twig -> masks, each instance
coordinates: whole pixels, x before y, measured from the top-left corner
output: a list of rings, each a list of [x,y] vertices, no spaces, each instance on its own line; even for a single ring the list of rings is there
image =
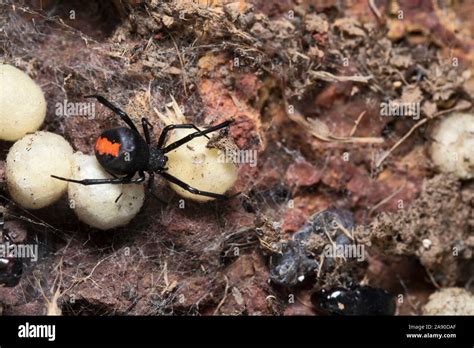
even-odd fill
[[[318,268],[317,277],[318,278],[319,278],[321,273],[325,258],[323,253],[322,255],[321,253],[320,258],[320,263]]]
[[[380,12],[376,6],[374,2],[374,0],[369,0],[368,2],[370,10],[372,11],[376,18],[379,23],[381,24],[383,23],[383,19],[382,16]]]
[[[93,274],[97,268],[101,263],[115,255],[116,254],[112,254],[108,256],[99,261],[93,268],[89,274],[87,276],[77,280],[74,280],[72,284],[64,292],[68,291],[76,286],[81,283],[91,278]]]
[[[333,247],[334,253],[336,253],[337,248],[337,244],[333,241],[329,234],[326,230],[326,228],[324,232],[329,240]],[[342,254],[342,258],[345,262],[346,261],[346,257],[343,255]]]
[[[315,78],[329,82],[346,82],[350,81],[353,82],[368,83],[369,80],[373,78],[374,77],[370,75],[366,76],[353,75],[351,76],[337,76],[330,73],[326,71],[309,71],[310,75]]]
[[[229,282],[227,276],[224,276],[226,283],[225,289],[224,291],[224,295],[223,297],[216,308],[214,312],[214,315],[216,315],[223,304],[224,304],[227,297],[227,295],[229,287]]]
[[[164,114],[159,111],[154,107],[153,109],[160,119],[165,125],[176,124],[181,124],[186,123],[186,119],[173,96],[171,94],[170,96],[172,100],[173,101],[165,106],[165,110],[166,114]]]
[[[407,300],[409,304],[414,311],[414,313],[418,313],[419,311],[419,300],[418,302],[417,300],[418,304],[414,304],[412,300],[411,299],[411,295],[410,297],[408,288],[405,283],[400,277],[398,274],[397,277],[403,289],[405,294],[406,294]]]
[[[438,290],[441,289],[441,286],[438,284],[429,270],[425,268],[428,275],[430,279],[430,280],[433,284]]]
[[[54,16],[52,17],[43,15],[42,13],[29,9],[31,8],[21,6],[17,7],[15,5],[11,5],[14,12],[16,8],[17,9],[25,13],[31,14],[31,15],[40,17],[42,19],[48,21],[53,21],[59,24],[69,30],[66,32],[80,36],[88,46],[89,42],[98,43],[98,41],[89,36],[85,34],[81,31],[67,24],[58,16]]]
[[[366,110],[364,110],[358,117],[356,121],[355,122],[354,126],[351,131],[349,137],[353,137],[362,119],[365,115],[366,114]]]
[[[404,185],[394,192],[387,197],[383,199],[369,210],[369,216],[372,215],[373,212],[381,206],[386,203],[394,197],[405,188],[406,185],[404,183]]]
[[[353,241],[354,241],[354,238],[350,231],[347,229],[341,224],[337,221],[335,221],[335,222],[337,226],[347,237]]]
[[[183,82],[183,86],[184,90],[186,96],[188,96],[188,92],[187,85],[186,81],[187,81],[185,70],[185,65],[184,60],[180,52],[177,44],[172,34],[170,33],[168,33],[172,41],[177,53],[178,58],[180,62],[181,68],[181,74]]]
[[[243,106],[242,105],[237,98],[234,92],[229,92],[229,94],[235,106],[238,108],[239,112],[243,112],[244,110]]]
[[[313,119],[309,120],[304,117],[296,110],[292,113],[288,113],[288,103],[285,107],[288,117],[295,122],[311,133],[313,136],[322,141],[329,142],[354,143],[383,143],[385,140],[381,137],[341,137],[330,134],[328,130],[322,131],[321,125],[325,125],[324,123],[318,120]]]
[[[427,117],[417,122],[409,131],[386,152],[381,156],[376,163],[376,167],[379,167],[386,158],[402,143],[417,129],[428,121],[433,119],[436,117],[455,111],[460,111],[471,107],[471,103],[462,103],[450,109],[440,111],[434,114],[430,117]]]
[[[376,163],[376,167],[379,167],[386,158],[400,145],[418,128],[424,124],[429,120],[428,118],[424,118],[416,123],[408,132],[391,147],[391,149],[386,152],[380,157]]]
[[[30,218],[29,218],[25,216],[17,216],[13,214],[6,212],[5,211],[5,216],[8,216],[38,225],[43,226],[53,231],[54,233],[59,232],[69,232],[71,231],[60,230],[51,225],[45,221],[37,217],[33,214],[31,213],[27,210],[23,208],[12,200],[5,196],[1,194],[0,193],[0,198],[5,200],[19,209],[26,214],[32,217]]]

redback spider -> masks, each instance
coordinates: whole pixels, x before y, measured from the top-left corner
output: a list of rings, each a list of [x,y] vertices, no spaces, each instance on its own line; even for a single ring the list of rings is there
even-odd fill
[[[141,119],[144,135],[144,139],[140,134],[136,126],[127,114],[100,95],[89,95],[84,98],[96,98],[98,102],[109,108],[127,124],[128,128],[120,127],[107,130],[100,135],[95,144],[95,155],[100,165],[114,178],[106,179],[93,179],[75,180],[51,175],[53,178],[74,183],[85,185],[110,184],[121,184],[142,183],[145,179],[145,172],[149,173],[148,190],[153,194],[154,173],[194,194],[224,200],[229,198],[228,196],[211,192],[202,191],[191,186],[172,175],[166,172],[167,153],[187,143],[197,137],[206,136],[210,133],[229,126],[234,120],[228,120],[202,131],[193,124],[174,124],[166,126],[163,130],[156,146],[151,146],[150,128],[154,128],[145,117]],[[196,131],[164,147],[167,134],[171,130],[180,128],[195,129]],[[137,172],[139,177],[135,178]]]

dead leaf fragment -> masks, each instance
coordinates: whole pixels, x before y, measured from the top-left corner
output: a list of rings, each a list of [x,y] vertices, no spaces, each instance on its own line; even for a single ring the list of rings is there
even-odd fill
[[[165,26],[169,28],[170,27],[173,25],[174,21],[173,17],[168,16],[164,15],[162,18],[162,21]]]
[[[422,94],[421,90],[418,86],[412,85],[408,85],[403,88],[401,99],[401,103],[417,103],[421,102],[422,98]]]
[[[348,34],[346,35],[354,36],[365,37],[366,35],[363,29],[360,28],[360,24],[356,19],[352,18],[339,18],[341,19],[337,19],[334,23],[334,27],[336,28],[343,33]]]
[[[323,34],[327,32],[329,29],[329,24],[327,20],[322,16],[317,14],[310,14],[306,16],[304,23],[306,30],[311,32],[315,32]]]

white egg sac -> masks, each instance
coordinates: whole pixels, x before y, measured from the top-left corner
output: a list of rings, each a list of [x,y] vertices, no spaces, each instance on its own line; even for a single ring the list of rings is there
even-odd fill
[[[114,184],[84,185],[73,183],[69,183],[68,193],[70,205],[80,220],[89,225],[98,229],[105,230],[127,225],[139,212],[144,202],[144,186],[141,184]],[[87,155],[77,152],[72,156],[72,179],[78,180],[89,179],[99,179],[112,178],[100,165],[94,156]]]

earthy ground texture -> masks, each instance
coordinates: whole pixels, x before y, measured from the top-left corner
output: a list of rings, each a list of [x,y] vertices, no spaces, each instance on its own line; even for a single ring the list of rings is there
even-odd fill
[[[202,204],[188,201],[182,209],[177,195],[163,182],[157,182],[157,194],[169,203],[166,207],[148,196],[141,212],[128,226],[110,231],[97,231],[79,222],[65,198],[53,206],[37,211],[25,211],[12,202],[3,182],[0,191],[9,226],[18,240],[29,240],[40,244],[41,256],[38,262],[26,264],[19,286],[0,289],[0,310],[6,315],[28,314],[99,315],[200,315],[315,315],[309,296],[315,291],[333,286],[366,285],[382,288],[397,296],[397,313],[419,315],[431,294],[443,287],[473,288],[474,183],[437,172],[428,156],[430,126],[456,109],[472,113],[474,45],[473,3],[460,1],[402,0],[350,1],[350,7],[342,1],[260,0],[230,2],[217,0],[187,1],[126,0],[104,1],[0,1],[0,60],[26,71],[42,87],[49,107],[43,129],[63,135],[77,151],[92,153],[95,139],[103,130],[121,123],[109,110],[97,104],[94,120],[79,115],[57,116],[55,103],[84,101],[82,95],[100,94],[122,107],[137,121],[145,115],[154,126],[153,133],[157,139],[163,126],[158,114],[175,97],[188,121],[203,126],[234,118],[230,134],[240,150],[257,150],[257,165],[242,164],[234,191],[242,194],[226,202]],[[353,215],[353,237],[367,249],[364,260],[322,265],[317,274],[289,287],[270,281],[271,261],[314,213],[330,208],[343,209]],[[380,117],[380,104],[389,100],[421,104],[421,118]],[[327,240],[319,236],[304,244],[317,262]],[[4,162],[11,143],[0,143],[0,177],[4,182]]]

